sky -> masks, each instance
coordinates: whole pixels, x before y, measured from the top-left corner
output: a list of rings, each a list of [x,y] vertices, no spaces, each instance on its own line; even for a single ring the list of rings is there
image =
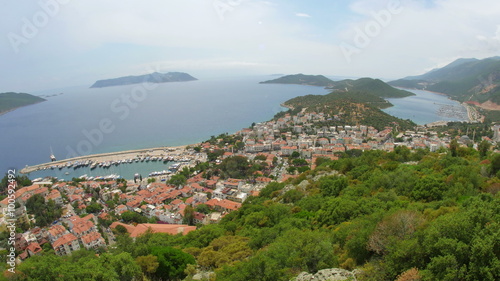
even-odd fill
[[[423,73],[437,67],[441,67],[459,58],[483,58],[500,55],[500,0],[347,0],[343,1],[321,0],[151,0],[109,0],[105,1],[49,0],[21,1],[0,0],[3,6],[0,12],[0,91],[31,92],[42,90],[93,84],[96,80],[158,72],[180,71],[189,73],[199,79],[223,78],[232,76],[305,73],[332,76],[369,77],[390,80]]]

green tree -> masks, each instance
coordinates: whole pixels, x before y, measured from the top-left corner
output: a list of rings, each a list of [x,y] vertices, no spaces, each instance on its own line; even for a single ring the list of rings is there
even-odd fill
[[[126,228],[125,227],[121,225],[117,225],[115,228],[116,231],[121,234],[124,234],[128,232]]]
[[[223,174],[227,178],[234,178],[241,179],[245,178],[249,176],[251,172],[251,166],[247,158],[243,156],[233,156],[227,158],[223,160],[219,166]]]
[[[207,214],[211,212],[211,211],[209,206],[205,204],[200,204],[198,205],[197,205],[195,209],[197,213],[198,212],[200,213]]]
[[[252,253],[252,251],[248,245],[249,238],[238,236],[223,236],[212,241],[210,245],[202,249],[200,254],[197,259],[200,266],[206,269],[210,269],[219,268],[226,265],[231,265],[239,261],[241,261],[249,257]]]
[[[320,178],[318,182],[321,193],[325,196],[338,196],[342,190],[346,188],[348,186],[348,182],[346,177],[344,176],[330,176],[328,177],[324,177]]]
[[[486,141],[487,140],[482,140],[480,144],[478,145],[478,149],[481,158],[485,158],[486,157],[488,152],[491,147],[491,146],[490,142]]]
[[[416,200],[423,200],[428,202],[437,200],[441,200],[445,191],[446,187],[442,179],[438,175],[434,174],[435,175],[429,175],[425,176],[418,181],[415,186],[412,192],[412,197]]]
[[[183,221],[184,224],[193,225],[194,225],[194,209],[192,206],[188,205],[187,205],[184,210]]]
[[[109,264],[119,276],[120,281],[128,281],[135,280],[141,276],[141,267],[135,262],[130,253],[124,252],[116,255],[106,254],[104,256],[106,263],[110,263]]]
[[[86,207],[87,214],[88,213],[96,213],[102,210],[103,208],[101,204],[95,202],[91,204]]]
[[[497,174],[500,170],[500,154],[495,154],[492,159],[491,162],[490,166],[491,174],[493,175],[497,175]]]
[[[158,278],[170,280],[183,279],[186,275],[184,272],[188,264],[196,264],[194,257],[178,249],[170,247],[152,247],[150,253],[158,258],[158,267],[154,274]]]
[[[35,215],[36,225],[41,227],[46,226],[53,222],[53,221],[61,216],[62,212],[61,208],[55,204],[54,200],[49,200],[46,204],[45,199],[41,194],[35,194],[29,198],[26,203],[26,207],[28,212]]]
[[[157,269],[159,266],[158,257],[153,255],[148,255],[146,256],[140,256],[136,258],[135,262],[140,266],[142,271],[146,276],[150,276],[155,273]]]
[[[168,182],[170,184],[177,186],[181,186],[186,184],[187,180],[187,179],[184,175],[180,174],[176,174],[175,176],[174,174]]]
[[[459,146],[458,141],[455,139],[453,139],[450,143],[450,149],[451,155],[452,157],[456,157],[458,156],[458,152]]]
[[[22,176],[16,175],[15,180],[17,184],[18,188],[32,185],[32,183],[30,179],[27,176],[23,175]],[[0,182],[0,194],[5,192],[7,189],[9,184],[9,180],[12,180],[12,178],[8,176],[7,172]]]
[[[147,222],[147,218],[135,212],[130,211],[126,211],[121,214],[121,218],[126,222],[128,223],[130,222],[141,223],[145,223]]]

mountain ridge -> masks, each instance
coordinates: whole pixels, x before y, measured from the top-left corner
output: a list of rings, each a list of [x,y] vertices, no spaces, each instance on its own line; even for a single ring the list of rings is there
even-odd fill
[[[500,110],[500,57],[493,57],[480,60],[476,59],[459,59],[441,68],[430,71],[421,75],[407,77],[389,82],[388,84],[393,86],[407,88],[422,89],[445,94],[452,98],[461,102],[467,102],[480,105],[493,103],[497,105],[495,110]]]

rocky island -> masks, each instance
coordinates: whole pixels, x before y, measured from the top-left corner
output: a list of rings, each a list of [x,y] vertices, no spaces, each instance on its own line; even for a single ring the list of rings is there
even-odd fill
[[[186,73],[180,72],[173,72],[163,73],[155,72],[150,74],[135,76],[128,76],[116,78],[101,80],[96,81],[90,88],[99,88],[115,86],[127,85],[143,83],[155,83],[178,82],[193,81],[197,79],[190,75]]]

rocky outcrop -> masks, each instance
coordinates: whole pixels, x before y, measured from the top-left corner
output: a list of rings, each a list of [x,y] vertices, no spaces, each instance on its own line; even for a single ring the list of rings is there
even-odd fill
[[[335,268],[331,269],[327,269],[321,270],[314,274],[312,274],[305,272],[300,273],[297,277],[294,278],[290,281],[333,281],[352,280],[356,280],[355,272],[352,272],[344,269]]]

